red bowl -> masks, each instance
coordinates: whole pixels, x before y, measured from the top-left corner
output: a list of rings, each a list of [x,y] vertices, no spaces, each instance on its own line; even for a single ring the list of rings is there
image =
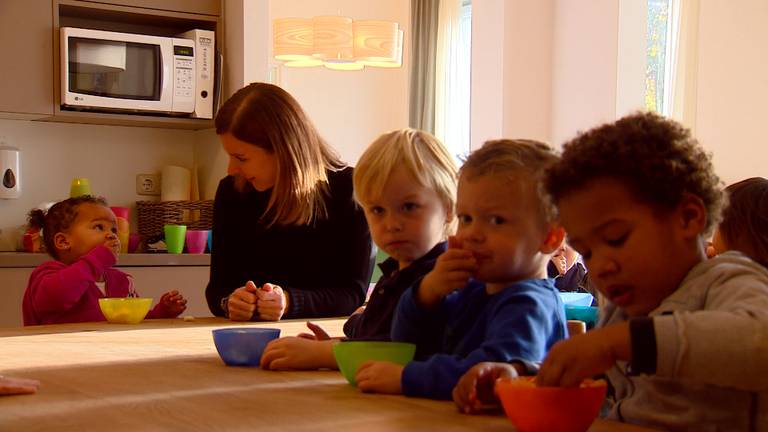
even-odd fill
[[[522,377],[520,378],[500,378],[495,385],[495,391],[501,402],[507,416],[515,426],[518,432],[583,432],[587,430],[599,413],[607,389],[604,381],[585,380],[579,388],[548,387],[538,387],[533,382],[533,377]]]

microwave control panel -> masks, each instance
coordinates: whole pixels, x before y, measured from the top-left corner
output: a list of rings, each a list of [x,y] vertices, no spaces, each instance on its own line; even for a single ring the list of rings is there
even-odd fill
[[[181,39],[173,38],[173,99],[172,110],[175,112],[193,112],[195,107],[196,72],[195,51],[194,42],[187,39]]]

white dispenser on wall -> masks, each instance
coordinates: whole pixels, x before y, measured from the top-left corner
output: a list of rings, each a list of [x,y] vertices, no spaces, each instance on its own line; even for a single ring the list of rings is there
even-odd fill
[[[19,157],[20,153],[17,148],[0,145],[0,199],[12,199],[19,198],[21,193],[20,176],[19,172],[20,166]]]

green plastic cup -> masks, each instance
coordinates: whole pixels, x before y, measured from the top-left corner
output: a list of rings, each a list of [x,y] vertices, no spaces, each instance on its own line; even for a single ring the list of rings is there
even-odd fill
[[[186,225],[178,225],[168,224],[164,226],[165,243],[166,243],[168,253],[178,254],[182,253],[184,246],[187,227]]]

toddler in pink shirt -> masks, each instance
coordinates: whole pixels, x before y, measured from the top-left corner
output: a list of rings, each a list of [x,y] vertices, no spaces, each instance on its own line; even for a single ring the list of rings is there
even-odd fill
[[[30,211],[30,224],[42,227],[44,243],[47,251],[55,260],[43,263],[32,272],[24,296],[22,306],[24,325],[54,324],[105,320],[98,303],[98,298],[111,297],[127,297],[135,294],[130,276],[114,268],[120,248],[117,232],[116,218],[103,199],[89,196],[82,196],[65,200],[53,205],[47,213],[37,210]],[[186,301],[178,291],[173,290],[162,295],[158,304],[148,313],[147,318],[174,318],[186,309]]]

